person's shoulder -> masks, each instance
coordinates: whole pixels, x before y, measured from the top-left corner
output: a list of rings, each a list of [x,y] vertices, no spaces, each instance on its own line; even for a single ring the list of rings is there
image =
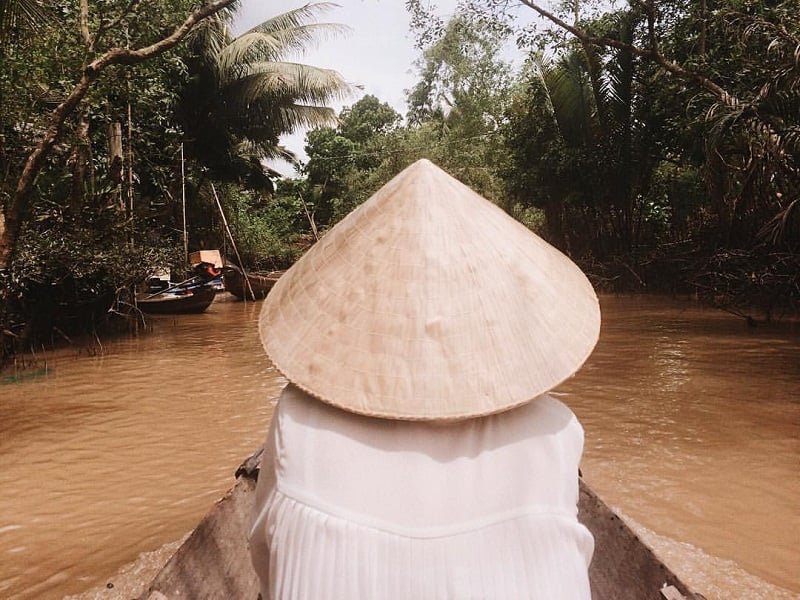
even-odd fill
[[[566,429],[571,429],[578,430],[582,433],[583,429],[578,419],[572,410],[552,393],[547,393],[538,397],[531,402],[531,408],[536,412],[537,418],[560,424]]]
[[[541,395],[534,400],[548,410],[562,414],[567,414],[572,415],[574,414],[570,408],[563,402],[553,392],[549,392]]]
[[[275,414],[281,423],[288,418],[294,421],[302,422],[307,420],[308,416],[312,415],[321,403],[312,396],[290,382],[285,386],[280,395]]]
[[[328,431],[338,431],[346,434],[355,430],[368,428],[368,425],[377,419],[371,419],[335,407],[323,401],[290,382],[282,391],[277,405],[276,414],[281,427],[286,427],[290,422],[293,428],[308,430],[324,429]]]

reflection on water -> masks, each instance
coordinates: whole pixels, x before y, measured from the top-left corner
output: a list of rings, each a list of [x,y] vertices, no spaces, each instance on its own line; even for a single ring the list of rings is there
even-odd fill
[[[225,302],[220,296],[206,314],[157,318],[154,334],[106,345],[104,356],[50,358],[48,375],[0,387],[0,598],[57,598],[104,582],[120,566],[187,533],[231,484],[234,468],[261,442],[282,380],[263,355],[254,326],[259,303]],[[732,317],[661,299],[602,298],[604,321],[599,347],[581,372],[558,390],[586,427],[585,478],[606,500],[634,522],[638,531],[708,598],[800,598],[796,543],[800,536],[798,459],[800,455],[800,368],[798,335],[771,328],[749,329]]]
[[[796,475],[800,453],[800,359],[800,338],[784,328],[747,328],[743,322],[719,313],[653,299],[602,298],[604,320],[600,343],[584,369],[560,389],[586,428],[586,446],[583,471],[588,481],[606,500],[636,522],[667,538],[687,542],[708,555],[729,561],[766,580],[796,592],[800,592],[798,541],[800,537],[800,478]],[[697,579],[701,593],[722,583],[731,573],[717,565],[715,570]],[[725,597],[751,599],[729,583]],[[686,561],[687,570],[694,568],[694,561]],[[764,598],[777,598],[775,590]]]

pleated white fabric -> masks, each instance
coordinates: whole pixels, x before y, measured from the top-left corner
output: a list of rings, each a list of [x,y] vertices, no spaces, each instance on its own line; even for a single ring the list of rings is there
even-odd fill
[[[593,536],[577,521],[578,467],[583,445],[583,429],[568,408],[547,394],[511,411],[481,418],[445,423],[395,421],[359,416],[322,403],[289,384],[281,396],[265,446],[250,538],[252,561],[261,581],[264,600],[429,600],[498,599],[581,600],[589,598],[588,567],[593,550]]]

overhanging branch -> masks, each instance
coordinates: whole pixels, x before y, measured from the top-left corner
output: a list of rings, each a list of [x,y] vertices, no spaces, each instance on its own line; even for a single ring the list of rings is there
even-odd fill
[[[603,36],[594,36],[575,26],[568,24],[551,12],[546,10],[531,0],[519,0],[522,4],[530,8],[562,29],[570,33],[584,43],[604,47],[610,47],[627,51],[633,55],[653,61],[666,71],[684,80],[694,82],[710,93],[722,103],[732,108],[740,106],[741,102],[709,78],[698,72],[689,70],[665,58],[654,41],[654,8],[651,2],[641,2],[648,14],[648,29],[651,40],[651,48],[641,48],[633,44],[626,43],[616,39]]]
[[[82,101],[93,83],[107,67],[117,64],[137,64],[172,49],[190,33],[196,24],[221,10],[238,2],[238,0],[216,0],[195,10],[168,36],[148,46],[135,50],[119,48],[113,48],[88,64],[84,69],[80,79],[69,94],[51,113],[45,133],[26,161],[13,196],[3,217],[0,221],[0,270],[7,266],[18,235],[36,177],[43,167],[49,154],[63,132],[65,121],[72,114]]]

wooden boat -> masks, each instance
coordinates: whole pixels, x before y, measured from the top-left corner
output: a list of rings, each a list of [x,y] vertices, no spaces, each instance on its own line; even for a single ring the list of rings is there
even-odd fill
[[[255,600],[259,594],[257,577],[252,568],[247,543],[247,529],[254,503],[258,456],[257,452],[238,469],[236,485],[219,501],[150,583],[140,600],[237,598]],[[691,592],[688,588],[585,483],[580,481],[579,518],[595,537],[595,551],[589,573],[593,600],[702,600],[703,596]]]
[[[145,293],[137,295],[136,305],[142,312],[150,314],[179,314],[202,313],[208,308],[215,298],[216,293],[212,286],[205,285],[162,292],[155,295]]]
[[[226,290],[238,298],[244,300],[249,300],[264,299],[272,288],[279,278],[286,271],[254,272],[250,272],[245,275],[239,268],[231,266],[226,266],[224,270],[223,281]]]

